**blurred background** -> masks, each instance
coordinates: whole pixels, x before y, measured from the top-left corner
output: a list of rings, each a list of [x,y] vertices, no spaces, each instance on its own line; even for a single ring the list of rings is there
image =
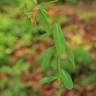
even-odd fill
[[[36,22],[36,18],[35,15],[38,8],[31,10],[31,0],[19,0],[0,0],[0,96],[56,96],[56,91],[55,89],[57,85],[57,82],[53,82],[50,84],[42,85],[40,84],[40,80],[45,76],[49,74],[52,74],[52,69],[47,72],[42,71],[42,69],[39,64],[41,61],[39,60],[41,56],[41,55],[46,48],[53,45],[53,40],[52,36],[48,36],[50,37],[44,35],[45,32],[43,28]],[[76,68],[73,71],[69,66],[71,65],[66,62],[66,67],[64,64],[64,68],[69,71],[72,77],[74,84],[74,88],[70,91],[66,89],[62,89],[62,91],[61,96],[96,96],[96,0],[58,0],[58,2],[49,5],[46,11],[49,14],[50,18],[48,18],[48,23],[49,21],[50,27],[56,21],[60,23],[63,31],[65,35],[66,42],[69,44],[72,49],[74,53],[75,57]],[[44,1],[46,2],[52,0],[40,0],[36,1],[38,2],[37,6]],[[25,13],[26,8],[30,11],[31,15],[29,13]],[[27,5],[27,6],[22,7],[25,3],[26,1]]]

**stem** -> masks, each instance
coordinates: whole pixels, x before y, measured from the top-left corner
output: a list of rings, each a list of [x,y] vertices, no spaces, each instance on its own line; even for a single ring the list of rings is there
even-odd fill
[[[57,92],[57,96],[61,96],[61,91],[62,91],[60,86],[59,85]]]
[[[61,88],[60,76],[61,64],[59,56],[57,56],[57,76],[59,84],[59,85],[57,89],[57,96],[61,96],[61,94],[62,88],[61,90],[62,86]]]
[[[58,78],[60,81],[60,73],[61,65],[60,58],[58,56],[57,59],[58,60],[57,63],[57,68]]]

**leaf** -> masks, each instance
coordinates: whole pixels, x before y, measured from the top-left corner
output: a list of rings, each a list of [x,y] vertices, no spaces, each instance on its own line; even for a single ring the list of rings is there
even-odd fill
[[[37,0],[26,0],[26,5],[28,9],[34,8],[37,3]]]
[[[40,9],[45,9],[51,4],[57,2],[57,0],[52,0],[54,1],[45,2],[41,3]]]
[[[1,90],[5,88],[5,87],[8,83],[8,78],[6,77],[7,78],[0,79],[0,88]]]
[[[92,58],[90,53],[82,48],[77,48],[75,52],[75,57],[77,61],[78,62],[82,64],[90,64],[92,62]]]
[[[52,48],[50,48],[46,50],[43,54],[43,59],[41,65],[44,70],[46,70],[50,64],[49,64],[51,60],[52,54]]]
[[[48,24],[46,12],[42,9],[39,9],[37,13],[37,18],[40,24],[42,25],[46,32],[50,32],[49,24]]]
[[[8,90],[6,90],[3,92],[3,96],[12,96],[12,92]]]
[[[21,0],[20,3],[20,4],[19,8],[21,12],[24,11],[26,11],[32,9],[36,6],[37,2],[37,0]]]
[[[29,65],[28,64],[21,61],[17,62],[17,63],[13,68],[12,70],[14,71],[10,74],[16,75],[20,74],[21,71],[27,71],[29,67]],[[21,65],[24,64],[23,66]]]
[[[40,82],[42,83],[40,84],[44,84],[49,83],[57,79],[56,78],[55,76],[51,76],[43,78]]]
[[[68,59],[66,59],[62,61],[62,68],[68,72],[72,73],[73,72],[75,71],[76,67],[72,66],[74,65],[70,63]]]
[[[96,79],[96,73],[93,72],[93,73],[87,76],[78,82],[80,85],[84,85],[85,86],[91,83],[95,83]]]
[[[73,83],[71,78],[68,72],[64,70],[61,70],[60,75],[61,84],[65,85],[63,86],[66,87],[68,89],[72,89],[73,87]]]
[[[12,87],[12,91],[14,92],[18,92],[20,90],[24,89],[24,87],[23,83],[18,80],[17,80],[13,82]]]
[[[2,66],[0,69],[0,72],[5,72],[3,73],[11,74],[12,73],[12,69],[10,67],[6,66]]]
[[[50,2],[46,2],[46,4],[45,2],[41,3],[40,8],[40,9],[44,9],[43,10],[47,8],[49,6]]]
[[[59,55],[62,56],[64,53],[65,48],[65,44],[64,35],[59,24],[56,24],[53,32],[55,33],[53,33],[54,37],[54,41],[56,49]]]
[[[70,4],[75,4],[79,1],[77,0],[67,0],[67,3]]]
[[[22,91],[18,93],[21,95],[19,96],[28,96],[26,91]]]
[[[66,44],[66,50],[68,59],[73,66],[71,67],[75,68],[75,61],[74,54],[71,48]]]

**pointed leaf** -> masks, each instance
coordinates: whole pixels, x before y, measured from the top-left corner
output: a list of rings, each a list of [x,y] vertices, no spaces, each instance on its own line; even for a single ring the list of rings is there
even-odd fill
[[[60,78],[61,82],[64,86],[65,87],[68,89],[72,89],[73,87],[73,83],[71,78],[68,72],[64,70],[61,70],[60,74]]]
[[[41,84],[44,84],[49,83],[57,79],[56,78],[55,76],[48,76],[50,77],[46,77],[41,80]]]
[[[76,61],[81,63],[82,64],[90,64],[92,62],[92,58],[90,53],[82,48],[80,47],[81,48],[77,48],[75,52],[75,55]]]
[[[75,66],[71,63],[70,63],[68,59],[65,59],[62,63],[62,68],[68,72],[70,72],[71,73],[75,71],[76,67],[73,67]]]
[[[54,35],[53,33],[54,37],[54,41],[56,49],[59,55],[62,56],[64,53],[65,48],[65,44],[64,35],[61,29],[60,25],[56,24],[54,30]]]
[[[34,8],[36,6],[37,2],[37,0],[20,0],[20,4],[18,9],[22,12],[26,13],[23,11],[27,11]]]
[[[50,66],[49,62],[50,63],[52,55],[52,49],[50,48],[46,50],[43,54],[43,59],[41,65],[44,70],[45,70]]]
[[[12,92],[8,90],[6,90],[3,92],[3,96],[12,96]]]
[[[49,25],[47,20],[47,16],[45,11],[43,9],[39,9],[37,14],[37,18],[40,24],[44,27],[46,32],[50,32]]]
[[[66,44],[66,50],[69,62],[72,64],[73,68],[75,68],[75,63],[74,54],[71,48]]]
[[[40,9],[46,9],[50,3],[51,2],[43,2],[45,3],[41,3]]]
[[[40,9],[41,7],[41,9],[45,9],[51,4],[57,2],[57,0],[52,0],[54,1],[45,2],[41,3]]]
[[[3,73],[11,74],[12,72],[12,68],[11,68],[8,66],[2,66],[0,70],[0,72],[5,72]]]

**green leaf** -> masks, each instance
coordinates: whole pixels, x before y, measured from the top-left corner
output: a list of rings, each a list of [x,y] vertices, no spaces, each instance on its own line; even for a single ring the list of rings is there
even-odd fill
[[[76,67],[74,69],[74,65],[70,63],[68,59],[66,59],[62,61],[62,68],[68,72],[71,73],[75,71]]]
[[[19,75],[21,71],[27,71],[29,67],[30,66],[26,63],[21,62],[17,62],[17,63],[13,68],[12,70],[14,71],[10,74],[16,75]],[[23,67],[22,65],[23,63]]]
[[[12,92],[8,90],[6,90],[4,91],[2,96],[12,96]]]
[[[82,48],[77,48],[75,52],[75,57],[77,61],[78,62],[82,64],[90,64],[92,62],[92,58],[90,53]]]
[[[40,9],[45,9],[51,4],[57,2],[57,0],[52,0],[54,1],[45,2],[41,3]]]
[[[52,55],[52,50],[53,52],[52,48],[48,48],[43,54],[43,59],[41,65],[44,70],[45,70],[50,66],[49,62],[50,63]]]
[[[39,9],[37,13],[37,18],[39,22],[43,27],[43,29],[44,27],[46,32],[50,32],[49,24],[48,24],[46,12],[42,9]]]
[[[61,70],[60,75],[61,84],[65,85],[63,86],[66,87],[68,89],[72,89],[73,87],[73,83],[71,78],[68,72],[64,70]]]
[[[44,84],[49,83],[57,79],[55,76],[51,76],[43,78],[40,82],[42,83],[40,84]]]
[[[20,3],[20,4],[19,8],[21,12],[24,11],[26,11],[32,9],[36,6],[37,2],[37,0],[21,0]]]
[[[54,41],[56,49],[59,55],[62,56],[64,53],[65,48],[65,44],[64,35],[59,24],[56,24],[53,32],[54,32],[53,36],[54,34]]]
[[[35,0],[26,0],[26,5],[28,9],[34,8],[37,3],[37,1]]]
[[[80,0],[67,0],[67,3],[70,4],[75,4]]]
[[[3,30],[8,29],[10,29],[11,28],[14,21],[11,19],[6,15],[0,14],[0,29],[5,29]]]
[[[84,78],[78,82],[80,84],[85,86],[89,84],[93,84],[92,83],[96,84],[96,72],[94,72]]]
[[[46,2],[41,3],[40,8],[40,9],[44,9],[43,10],[47,8],[50,3],[51,2],[47,2],[45,3]]]
[[[12,89],[13,92],[18,92],[20,90],[24,89],[24,87],[23,83],[18,80],[17,80],[13,82]]]
[[[74,54],[71,48],[66,44],[66,48],[67,56],[69,61],[72,65],[71,69],[72,67],[74,70],[75,66],[75,61]]]
[[[7,66],[4,66],[0,68],[0,72],[5,72],[3,73],[11,74],[12,73],[12,69],[11,68]]]
[[[23,92],[19,92],[20,96],[28,96],[26,91],[21,91]]]
[[[0,79],[0,88],[1,90],[5,88],[5,87],[8,83],[8,78],[2,78],[4,79]]]

